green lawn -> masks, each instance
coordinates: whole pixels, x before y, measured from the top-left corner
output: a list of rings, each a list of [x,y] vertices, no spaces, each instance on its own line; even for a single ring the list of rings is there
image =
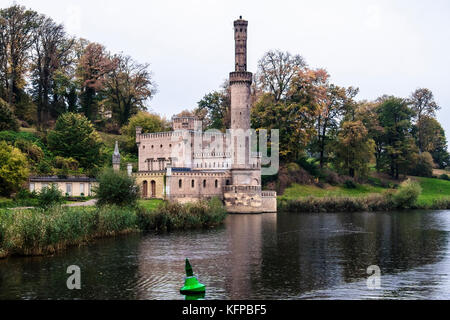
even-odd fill
[[[355,189],[347,189],[341,186],[335,187],[328,187],[324,189],[310,185],[301,185],[295,184],[286,189],[284,194],[278,198],[283,199],[294,199],[311,196],[318,197],[362,197],[371,194],[384,192],[386,189],[380,187],[376,187],[368,185],[360,185]],[[419,206],[424,206],[431,205],[434,200],[447,198],[450,199],[450,181],[449,181],[439,179],[412,177],[419,182],[422,188],[422,193],[419,198],[418,203]]]
[[[418,201],[419,205],[428,205],[432,204],[434,199],[450,198],[450,181],[428,178],[414,178],[419,181],[422,188],[422,193],[420,196]]]
[[[163,204],[163,200],[155,199],[151,199],[153,200],[140,200],[138,201],[139,205],[151,211],[155,210],[162,202]]]
[[[312,185],[303,185],[295,184],[285,190],[284,195],[280,196],[280,199],[295,199],[301,197],[307,197],[311,196],[318,197],[361,197],[370,194],[378,193],[382,193],[385,189],[368,185],[360,185],[355,189],[348,189],[341,186],[322,188]]]

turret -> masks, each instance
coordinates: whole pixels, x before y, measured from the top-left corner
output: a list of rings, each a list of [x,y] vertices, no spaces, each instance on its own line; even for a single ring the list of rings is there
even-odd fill
[[[121,157],[119,151],[118,143],[116,140],[115,145],[115,149],[112,158],[112,162],[114,171],[119,171],[120,169],[120,165]]]

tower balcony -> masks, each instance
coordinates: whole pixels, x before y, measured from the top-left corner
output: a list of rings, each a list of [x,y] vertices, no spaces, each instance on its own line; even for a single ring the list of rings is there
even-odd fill
[[[231,72],[230,75],[230,84],[242,82],[249,83],[251,84],[253,79],[253,75],[251,72],[243,71],[238,71],[236,72]]]

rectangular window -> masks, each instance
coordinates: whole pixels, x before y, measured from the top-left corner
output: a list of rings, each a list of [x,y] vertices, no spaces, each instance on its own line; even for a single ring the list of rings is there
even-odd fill
[[[71,183],[67,183],[66,186],[66,194],[69,194],[67,195],[72,196],[72,185]]]
[[[84,196],[85,194],[85,190],[84,183],[80,183],[80,196]]]
[[[30,183],[30,192],[34,192],[35,190],[35,184],[34,183]]]

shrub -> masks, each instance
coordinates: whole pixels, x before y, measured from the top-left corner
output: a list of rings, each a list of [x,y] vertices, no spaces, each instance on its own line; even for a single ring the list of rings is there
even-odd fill
[[[135,184],[134,178],[128,176],[127,173],[122,171],[116,172],[111,169],[106,169],[101,173],[97,179],[99,184],[98,187],[93,190],[98,200],[98,205],[102,206],[107,205],[130,206],[136,205],[139,195],[139,190]]]
[[[0,194],[8,196],[12,193],[18,191],[29,175],[28,164],[26,156],[17,148],[10,146],[4,141],[0,141]]]
[[[0,97],[0,131],[10,130],[14,131],[18,131],[19,129],[19,123],[13,112],[10,107],[9,104],[2,99]]]
[[[393,200],[396,207],[400,209],[413,208],[417,202],[418,198],[421,194],[422,190],[419,183],[408,179],[407,181],[403,182],[400,186],[398,190],[393,196]]]
[[[449,175],[445,174],[443,174],[439,176],[439,179],[446,180],[446,181],[450,181],[450,179]]]
[[[434,164],[433,159],[430,153],[426,152],[422,152],[424,153],[419,154],[417,158],[417,162],[415,164],[410,170],[409,172],[411,175],[423,177],[432,177],[433,175],[433,168]]]
[[[57,186],[53,184],[49,187],[45,188],[44,187],[38,195],[38,205],[40,208],[47,209],[60,204],[64,203],[64,198],[61,192]]]
[[[350,189],[356,189],[357,187],[357,186],[354,181],[350,180],[346,180],[344,183],[345,188]]]
[[[98,134],[95,130],[92,124],[84,115],[72,113],[65,113],[59,117],[55,125],[55,129],[49,132],[47,138],[49,148],[53,151],[55,155],[67,158],[71,157],[78,161],[81,167],[86,168],[91,168],[102,164],[103,159],[101,150],[102,146],[102,143]]]

